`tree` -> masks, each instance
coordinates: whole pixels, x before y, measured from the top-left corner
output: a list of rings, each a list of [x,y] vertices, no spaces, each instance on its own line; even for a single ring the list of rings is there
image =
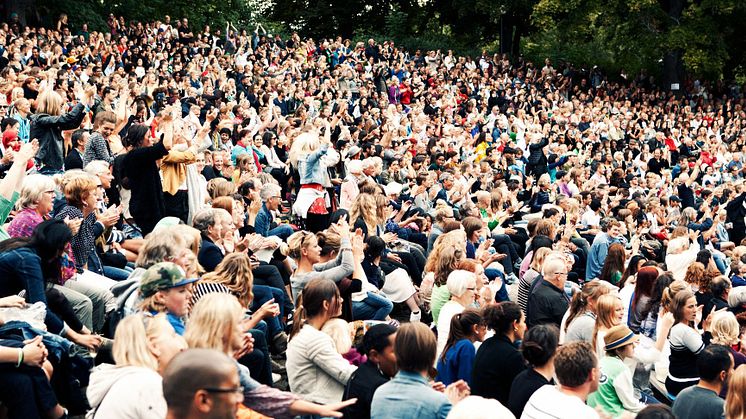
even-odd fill
[[[441,23],[452,26],[452,32],[457,39],[465,43],[480,45],[489,44],[499,37],[500,53],[507,53],[513,57],[519,56],[522,37],[531,33],[534,29],[530,18],[537,0],[434,0],[433,7],[439,16]]]
[[[685,70],[695,75],[713,78],[722,76],[728,62],[743,62],[743,50],[730,47],[730,45],[743,45],[742,37],[737,35],[738,22],[745,18],[746,4],[739,0],[609,0],[602,2],[594,0],[540,0],[534,9],[533,20],[536,25],[555,34],[557,47],[570,44],[599,46],[603,51],[587,50],[588,60],[592,61],[594,53],[609,52],[614,67],[637,70],[643,68],[659,70],[666,88],[683,80]]]

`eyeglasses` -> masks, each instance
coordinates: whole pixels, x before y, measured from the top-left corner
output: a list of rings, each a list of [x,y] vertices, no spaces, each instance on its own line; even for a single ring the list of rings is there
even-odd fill
[[[569,274],[566,272],[555,272],[554,275],[559,276],[566,276]]]

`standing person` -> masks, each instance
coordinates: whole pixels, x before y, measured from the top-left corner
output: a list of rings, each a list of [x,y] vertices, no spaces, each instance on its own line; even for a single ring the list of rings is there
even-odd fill
[[[437,362],[438,375],[435,380],[448,385],[461,379],[471,386],[472,371],[476,353],[475,342],[482,342],[486,333],[486,326],[480,312],[475,309],[470,308],[452,317],[448,338],[445,346]]]
[[[343,400],[357,398],[357,402],[344,409],[343,413],[346,417],[364,419],[369,419],[371,404],[375,391],[381,386],[393,378],[397,371],[397,363],[394,351],[394,345],[397,329],[391,325],[384,323],[372,326],[365,334],[363,338],[362,347],[367,359],[352,375],[345,389]]]
[[[538,419],[542,418],[575,419],[579,418],[590,419],[600,418],[598,414],[592,407],[586,406],[585,402],[589,395],[599,388],[599,379],[598,362],[593,348],[587,342],[573,342],[562,346],[557,352],[554,361],[555,374],[559,383],[557,386],[545,385],[535,392],[529,399],[522,414],[521,419]]]
[[[162,138],[157,143],[153,143],[150,127],[138,124],[130,127],[125,138],[125,146],[132,148],[123,159],[123,186],[131,190],[131,197],[129,203],[129,211],[144,236],[151,232],[157,223],[165,214],[165,208],[162,184],[158,167],[156,162],[166,156],[172,145],[173,136],[172,117],[170,113],[164,116],[159,127],[163,133]]]
[[[465,382],[459,381],[447,386],[443,393],[433,390],[428,383],[430,369],[435,362],[437,341],[427,326],[420,322],[414,322],[403,325],[397,333],[394,345],[394,349],[399,370],[393,379],[379,387],[374,394],[371,406],[371,419],[408,419],[412,418],[427,419],[445,419],[448,415],[452,406],[469,395],[469,387]]]
[[[507,405],[512,383],[516,376],[526,368],[524,360],[515,343],[523,339],[526,328],[525,317],[517,304],[513,302],[504,302],[486,307],[483,312],[483,316],[488,328],[494,331],[495,335],[487,339],[479,348],[476,355],[472,374],[473,394],[488,398],[494,398],[504,405]]]
[[[310,401],[323,404],[340,402],[346,385],[356,368],[339,354],[331,337],[320,330],[327,321],[340,315],[342,310],[342,298],[334,281],[323,277],[318,277],[307,283],[298,299],[296,316],[287,349],[287,364],[288,382],[292,392]]]
[[[588,405],[592,407],[599,407],[605,412],[616,418],[626,412],[637,413],[645,407],[634,395],[632,371],[625,365],[624,360],[633,357],[635,344],[639,341],[639,336],[634,334],[626,325],[617,325],[608,330],[604,337],[605,351],[606,355],[600,361],[601,375],[606,378],[600,383],[599,390],[589,395]]]
[[[520,418],[526,404],[535,391],[546,385],[554,385],[554,357],[559,345],[559,335],[557,329],[551,325],[541,325],[530,329],[526,333],[521,344],[521,352],[529,367],[517,375],[512,383],[507,406],[516,418]]]
[[[216,350],[204,349],[189,349],[174,357],[163,374],[163,394],[167,404],[168,413],[166,417],[170,419],[190,419],[235,418],[239,404],[244,400],[240,385],[238,371],[233,360]]]
[[[546,258],[543,269],[544,275],[540,283],[531,290],[528,300],[527,311],[527,322],[529,327],[542,324],[553,324],[559,328],[563,317],[569,306],[569,299],[565,291],[565,285],[568,273],[566,264],[562,259],[554,258]]]
[[[101,111],[96,114],[93,127],[94,131],[91,134],[88,142],[84,144],[84,149],[83,158],[84,166],[95,160],[102,160],[108,163],[113,163],[114,159],[109,143],[109,137],[114,131],[117,120],[117,115],[110,111]]]
[[[697,384],[682,390],[677,396],[673,404],[673,413],[679,419],[718,419],[723,417],[725,402],[718,395],[727,381],[732,372],[734,363],[732,355],[725,346],[717,345],[710,345],[699,353],[695,364],[700,377]]]
[[[64,152],[62,131],[75,129],[79,127],[85,116],[85,105],[81,103],[76,104],[70,112],[63,114],[64,100],[55,90],[46,90],[39,95],[36,101],[36,113],[29,118],[31,122],[30,127],[29,138],[39,139],[39,148],[36,157],[40,165],[39,172],[48,175],[59,173],[63,170],[64,160]],[[90,102],[92,92],[88,91],[85,98]]]
[[[294,139],[289,155],[290,164],[299,172],[299,183],[300,187],[293,208],[293,212],[305,220],[307,228],[313,232],[318,232],[328,227],[329,221],[328,203],[329,197],[326,188],[328,175],[326,169],[335,165],[339,159],[339,155],[329,144],[330,127],[326,126],[326,135],[322,139],[318,135],[310,133],[303,133]]]

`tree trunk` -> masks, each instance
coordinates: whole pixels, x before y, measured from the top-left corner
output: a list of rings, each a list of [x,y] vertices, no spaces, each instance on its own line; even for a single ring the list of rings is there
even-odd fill
[[[683,94],[681,82],[683,79],[683,55],[681,49],[673,49],[666,52],[663,58],[663,71],[662,80],[664,90],[675,90],[677,94]],[[671,31],[672,27],[679,26],[685,5],[685,0],[668,0],[665,4],[664,8],[671,21],[669,31]],[[678,89],[673,89],[673,84],[678,84]]]
[[[511,55],[511,59],[517,58],[520,54],[520,46],[521,38],[523,30],[523,24],[518,23],[515,27],[512,40],[511,51],[510,50]]]
[[[502,14],[500,20],[500,54],[510,54],[511,52],[512,39],[513,27],[512,20],[508,15]]]
[[[683,88],[682,84],[683,76],[683,66],[681,50],[673,50],[675,51],[670,51],[665,54],[663,60],[663,74],[662,76],[663,88],[668,91],[672,90],[679,94],[683,93]],[[674,84],[678,84],[678,88],[674,88]]]

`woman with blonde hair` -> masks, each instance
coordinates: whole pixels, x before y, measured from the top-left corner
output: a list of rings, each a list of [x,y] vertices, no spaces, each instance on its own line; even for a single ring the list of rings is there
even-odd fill
[[[605,354],[604,343],[604,337],[609,329],[622,323],[624,312],[624,306],[618,295],[612,294],[601,295],[597,300],[595,309],[596,319],[593,335],[593,339],[592,344],[600,360]]]
[[[49,89],[42,92],[36,99],[36,113],[29,117],[30,123],[29,138],[38,139],[39,143],[39,150],[36,156],[41,165],[39,173],[51,175],[62,172],[64,163],[64,140],[61,131],[77,129],[85,117],[85,106],[93,107],[93,90],[86,91],[86,98],[87,104],[80,102],[74,106],[70,112],[63,114],[64,99],[54,90]]]
[[[333,260],[325,263],[321,263],[321,248],[318,243],[318,239],[316,235],[310,232],[302,230],[291,235],[288,239],[287,255],[296,261],[298,266],[291,278],[292,297],[297,300],[301,292],[310,281],[317,278],[325,278],[337,283],[357,273],[357,279],[365,278],[361,263],[363,256],[363,232],[358,228],[353,236],[350,232],[346,219],[342,218],[333,228],[341,237],[340,249],[337,257]]]
[[[741,365],[732,373],[728,382],[728,388],[731,389],[728,393],[725,400],[725,419],[742,419],[746,418],[746,366]]]
[[[190,348],[200,348],[217,350],[233,358],[239,358],[252,348],[251,336],[246,335],[242,324],[243,310],[235,296],[222,293],[215,293],[206,296],[195,305],[191,314],[185,337]],[[350,404],[354,403],[356,399],[340,403],[320,405],[302,400],[298,395],[288,392],[284,392],[258,382],[252,379],[248,369],[237,362],[240,382],[243,389],[243,405],[262,414],[277,418],[292,418],[298,415],[318,415],[324,417],[337,416],[337,411]]]
[[[243,253],[231,253],[224,258],[214,271],[204,275],[199,283],[195,285],[191,304],[194,305],[201,298],[207,294],[217,292],[230,293],[238,298],[245,310],[249,310],[253,313],[244,326],[250,329],[257,329],[267,336],[267,341],[272,343],[274,353],[281,353],[285,351],[287,338],[280,320],[284,315],[281,304],[284,300],[284,291],[268,286],[255,284],[250,257]]]
[[[376,196],[366,193],[360,193],[355,199],[352,204],[350,212],[350,219],[353,224],[353,228],[361,228],[366,238],[371,235],[381,236],[383,232],[381,225],[381,221],[378,216],[378,211],[376,203]]]
[[[746,364],[746,356],[742,352],[741,338],[742,332],[736,317],[732,312],[724,311],[713,312],[710,328],[710,332],[712,336],[710,343],[724,346],[729,349],[734,361],[734,369],[742,365]],[[719,395],[724,398],[730,392],[726,382]]]
[[[306,227],[313,232],[317,232],[326,228],[329,224],[328,217],[329,197],[325,188],[331,185],[325,168],[333,166],[339,161],[339,155],[330,145],[331,129],[327,122],[323,137],[311,132],[304,132],[297,136],[294,140],[289,153],[289,162],[299,173],[299,189],[293,208],[293,213],[306,220]]]
[[[457,230],[452,232],[446,233],[438,237],[425,265],[426,276],[423,280],[421,293],[427,299],[429,296],[429,304],[433,317],[433,321],[436,322],[439,316],[440,310],[445,303],[450,300],[451,296],[446,285],[448,275],[456,269],[461,260],[465,258],[466,237],[462,230]]]
[[[162,391],[162,382],[160,374],[175,355],[186,349],[186,344],[181,336],[177,335],[163,313],[155,316],[148,313],[137,313],[124,318],[117,326],[113,348],[113,357],[117,366],[104,364],[94,369],[91,374],[87,394],[92,410],[88,417],[132,417],[157,419],[165,417],[167,408]]]

